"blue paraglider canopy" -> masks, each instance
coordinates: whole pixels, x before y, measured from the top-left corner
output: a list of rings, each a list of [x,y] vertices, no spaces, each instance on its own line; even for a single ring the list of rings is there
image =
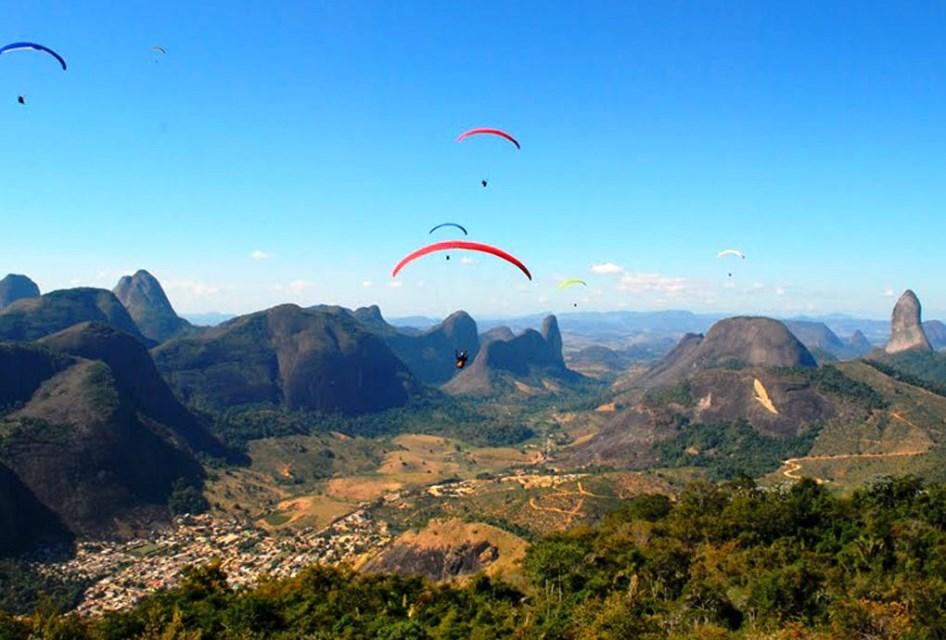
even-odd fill
[[[431,234],[435,231],[441,228],[446,227],[454,227],[462,231],[464,235],[468,235],[466,228],[457,223],[450,222],[446,222],[437,225],[430,230],[429,234]]]
[[[67,63],[58,53],[47,47],[38,43],[24,42],[17,42],[3,46],[0,50],[0,55],[11,52],[31,49],[47,53],[56,59],[60,64],[64,72],[67,68]]]

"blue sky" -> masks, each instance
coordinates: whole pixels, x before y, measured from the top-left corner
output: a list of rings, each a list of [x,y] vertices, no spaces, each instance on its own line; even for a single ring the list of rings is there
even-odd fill
[[[0,57],[0,272],[27,273],[46,291],[79,284],[112,287],[121,274],[143,267],[160,277],[178,311],[246,312],[283,302],[356,304],[379,303],[388,315],[437,314],[461,307],[482,314],[580,310],[686,308],[701,311],[781,314],[843,312],[884,318],[901,290],[914,287],[930,316],[946,315],[946,214],[946,4],[930,2],[277,2],[32,2],[5,5],[0,41],[42,41],[68,58],[68,72],[34,51]],[[400,257],[429,240],[427,229],[447,219],[464,223],[474,239],[502,246],[531,266],[534,282],[495,260],[433,257],[406,269],[392,288],[389,270]],[[496,138],[454,143],[457,133],[476,125],[506,128],[522,141],[521,153]],[[559,292],[556,281],[583,276],[590,286]],[[717,250],[742,248],[746,261],[716,259]]]

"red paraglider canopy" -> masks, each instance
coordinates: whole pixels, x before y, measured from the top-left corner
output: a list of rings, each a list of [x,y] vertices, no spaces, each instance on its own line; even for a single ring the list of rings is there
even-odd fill
[[[492,246],[480,243],[467,241],[445,241],[428,245],[413,252],[402,259],[395,267],[392,273],[392,277],[397,277],[398,273],[409,263],[419,258],[435,252],[458,249],[482,252],[493,255],[510,263],[519,268],[531,281],[532,277],[527,267],[519,260],[505,251]]]
[[[466,138],[475,135],[479,135],[483,134],[499,136],[507,140],[516,146],[517,149],[521,149],[520,143],[510,134],[502,130],[493,128],[475,128],[458,135],[457,142],[461,142]]]

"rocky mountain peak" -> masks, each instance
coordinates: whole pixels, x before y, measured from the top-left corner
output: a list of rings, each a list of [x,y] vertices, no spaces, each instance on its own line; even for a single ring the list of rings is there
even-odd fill
[[[143,334],[148,338],[157,342],[162,342],[183,332],[189,327],[188,323],[176,314],[159,281],[146,270],[140,270],[131,276],[123,276],[112,292],[125,307]]]
[[[909,350],[932,351],[932,347],[923,329],[921,322],[921,305],[919,299],[913,291],[908,289],[901,296],[894,307],[891,320],[891,336],[884,350],[888,353],[897,353]]]
[[[13,274],[9,274],[0,281],[0,309],[18,300],[26,298],[35,298],[40,296],[40,291],[37,285],[28,277],[24,275]]]
[[[562,351],[563,343],[556,316],[554,315],[548,315],[543,321],[540,329],[540,333],[547,345],[551,354],[557,359],[556,364],[564,367],[564,361],[562,357]]]

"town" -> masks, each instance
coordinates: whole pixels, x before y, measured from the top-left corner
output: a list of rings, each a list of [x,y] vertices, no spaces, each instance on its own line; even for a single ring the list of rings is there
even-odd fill
[[[46,575],[91,583],[76,611],[81,615],[92,616],[129,607],[156,590],[171,588],[177,584],[185,567],[219,561],[232,588],[250,587],[265,576],[288,577],[315,563],[331,564],[344,563],[356,564],[361,556],[386,544],[391,538],[386,523],[372,519],[364,510],[358,510],[341,518],[322,530],[267,532],[236,519],[217,519],[207,514],[182,516],[175,519],[173,530],[125,542],[79,542],[73,558],[63,562],[35,563],[36,570]]]

